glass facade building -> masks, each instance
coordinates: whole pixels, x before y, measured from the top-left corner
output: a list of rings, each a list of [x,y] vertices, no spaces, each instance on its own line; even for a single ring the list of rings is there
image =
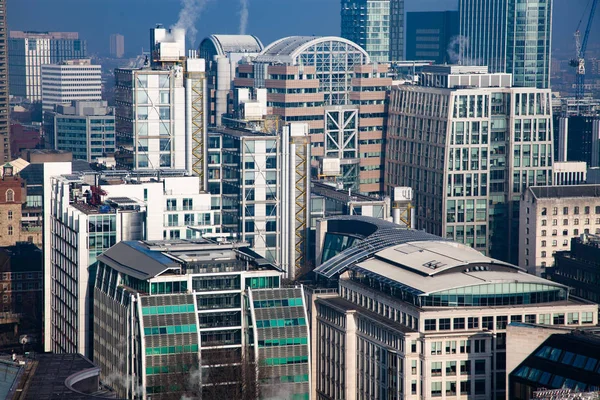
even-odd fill
[[[511,0],[459,0],[460,37],[453,46],[453,53],[462,65],[486,65],[491,72],[505,72],[513,74],[513,85],[519,87],[549,88],[550,82],[552,0],[527,0],[523,1]]]
[[[459,33],[459,20],[457,11],[442,11],[438,12],[411,12],[407,13],[406,24],[406,60],[430,60],[440,64],[456,62],[451,56],[453,51],[451,47]]]
[[[404,58],[404,0],[341,0],[341,36],[358,44],[368,52],[373,62],[385,63],[394,60],[400,60]]]
[[[282,271],[249,249],[245,243],[224,244],[205,240],[172,240],[155,242],[120,242],[98,258],[98,272],[94,292],[94,359],[101,368],[104,377],[115,374],[128,377],[114,384],[119,396],[130,398],[134,395],[155,399],[170,399],[184,396],[209,399],[242,398],[275,399],[284,390],[290,400],[310,400],[309,334],[303,287],[281,287]]]

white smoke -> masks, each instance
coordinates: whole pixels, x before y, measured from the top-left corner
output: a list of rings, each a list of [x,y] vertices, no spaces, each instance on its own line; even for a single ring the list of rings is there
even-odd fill
[[[178,21],[170,28],[183,29],[186,31],[186,37],[192,47],[194,47],[197,33],[196,23],[200,16],[202,11],[209,0],[181,0],[182,9],[180,11]]]
[[[248,22],[249,12],[248,4],[248,0],[240,0],[240,6],[241,6],[239,14],[240,14],[239,33],[241,35],[247,34],[246,33],[247,26]]]
[[[456,35],[458,36],[453,37],[449,44],[447,49],[447,53],[449,57],[450,63],[454,64],[469,65],[479,65],[479,60],[469,57],[467,51],[470,45],[469,38],[461,35]]]

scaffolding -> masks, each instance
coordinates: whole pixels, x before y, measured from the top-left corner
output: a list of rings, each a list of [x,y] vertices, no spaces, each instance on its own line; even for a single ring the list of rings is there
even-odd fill
[[[205,123],[204,108],[205,72],[188,72],[187,84],[191,85],[191,92],[189,102],[191,106],[191,132],[192,148],[191,155],[192,159],[191,164],[192,173],[200,178],[200,191],[205,191],[205,178],[204,174],[205,168]]]

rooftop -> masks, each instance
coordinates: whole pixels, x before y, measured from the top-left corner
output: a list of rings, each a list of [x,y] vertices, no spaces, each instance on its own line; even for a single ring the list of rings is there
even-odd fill
[[[364,60],[363,64],[370,64],[370,59],[367,52],[354,42],[340,37],[329,36],[325,37],[311,36],[290,36],[278,40],[265,47],[258,57],[257,55],[256,61],[261,62],[271,62],[294,63],[297,56],[310,47],[317,44],[325,42],[336,42],[348,45],[364,55]]]
[[[229,53],[260,53],[263,49],[263,44],[256,36],[250,35],[231,35],[215,34],[210,36],[203,40],[209,40],[213,44],[219,55],[225,55]]]
[[[265,259],[248,248],[248,244],[244,242],[233,243],[217,242],[206,239],[153,241],[123,241],[118,243],[99,256],[98,260],[123,273],[141,280],[146,280],[168,272],[179,274],[186,273],[182,268],[194,264],[205,264],[216,261],[231,260],[240,260],[246,262],[245,266],[249,269],[268,269],[280,271],[279,269]]]
[[[570,185],[566,186],[545,186],[529,187],[528,189],[536,199],[555,198],[570,198],[593,197],[600,197],[600,185]]]
[[[329,184],[313,180],[311,183],[311,193],[313,194],[322,196],[346,203],[353,202],[383,202],[384,200],[360,194],[361,193],[349,193],[348,190],[337,189],[336,187]]]

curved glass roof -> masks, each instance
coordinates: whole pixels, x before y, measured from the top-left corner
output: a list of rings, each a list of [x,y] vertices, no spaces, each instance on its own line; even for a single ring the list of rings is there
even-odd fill
[[[256,36],[250,35],[229,35],[215,34],[209,36],[202,41],[200,45],[201,52],[206,52],[215,53],[211,55],[226,55],[229,53],[260,53],[263,49],[263,44]],[[213,49],[207,49],[207,47],[213,47]]]
[[[266,47],[257,58],[257,61],[275,61],[288,62],[293,64],[297,64],[297,57],[305,51],[313,52],[317,49],[321,49],[321,51],[334,52],[345,51],[345,52],[359,55],[360,60],[360,64],[367,64],[371,62],[368,54],[362,47],[351,41],[340,37],[330,36],[325,37],[307,36],[292,36],[277,40]]]

